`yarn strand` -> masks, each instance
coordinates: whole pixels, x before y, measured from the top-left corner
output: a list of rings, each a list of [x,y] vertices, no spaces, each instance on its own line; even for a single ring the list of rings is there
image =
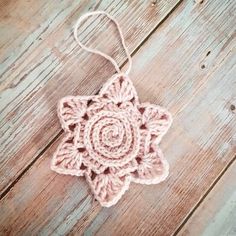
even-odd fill
[[[98,15],[104,15],[108,17],[116,26],[120,36],[122,45],[124,49],[128,59],[129,64],[128,68],[125,73],[126,74],[128,75],[130,72],[132,65],[132,61],[131,56],[125,43],[124,37],[119,24],[118,23],[111,15],[103,11],[93,11],[95,12],[90,12],[85,14],[78,19],[74,27],[74,37],[80,47],[87,51],[101,56],[105,58],[113,64],[115,68],[118,73],[121,73],[121,70],[117,62],[110,56],[96,49],[93,49],[84,45],[80,40],[78,37],[78,29],[83,21],[89,17],[91,16]]]

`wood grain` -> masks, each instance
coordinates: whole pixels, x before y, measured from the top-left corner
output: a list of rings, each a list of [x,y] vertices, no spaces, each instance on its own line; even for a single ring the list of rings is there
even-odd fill
[[[105,10],[115,17],[119,21],[129,48],[131,52],[136,50],[145,38],[155,29],[177,4],[180,0],[160,1],[153,6],[149,1],[132,2],[122,1],[97,1],[95,5],[94,1],[65,1],[61,4],[49,3],[45,1],[39,4],[27,3],[22,0],[18,3],[10,1],[9,6],[5,3],[5,12],[1,20],[3,27],[2,32],[6,31],[9,24],[9,35],[4,36],[2,40],[2,47],[0,52],[2,64],[1,71],[2,72],[0,90],[1,127],[0,144],[0,189],[3,196],[25,171],[41,154],[47,146],[51,142],[59,135],[61,131],[56,114],[56,103],[62,97],[69,94],[78,94],[87,95],[98,91],[104,79],[114,73],[114,68],[106,61],[100,57],[92,56],[81,50],[76,44],[72,36],[72,27],[78,17],[86,11],[96,9]],[[109,24],[107,20],[98,18],[89,20],[82,25],[80,32],[80,37],[83,42],[111,54],[121,65],[126,60],[120,46],[114,26]],[[12,15],[20,15],[19,29],[12,27],[19,23]],[[32,5],[30,12],[24,15],[25,10]],[[13,43],[8,37],[16,38]]]
[[[14,82],[11,73],[19,67],[36,48],[58,27],[62,25],[72,13],[78,11],[80,15],[82,12],[97,7],[94,1],[82,1],[80,2],[72,0],[66,1],[60,1],[59,5],[57,0],[48,1],[44,0],[35,2],[31,0],[27,1],[23,0],[15,1],[11,1],[1,0],[0,3],[0,26],[1,32],[0,43],[1,47],[0,62],[0,70],[1,86],[5,83],[9,83]],[[7,75],[3,76],[5,72]]]
[[[211,184],[218,176],[228,163],[234,158],[236,150],[235,137],[235,112],[231,110],[231,105],[236,103],[235,78],[236,69],[235,44],[235,29],[233,25],[236,18],[225,18],[235,7],[234,2],[221,3],[217,1],[211,3],[207,2],[200,6],[192,3],[184,4],[174,13],[172,18],[164,23],[151,37],[147,44],[135,55],[134,60],[133,78],[141,98],[168,105],[174,114],[174,122],[172,130],[167,135],[162,145],[164,152],[171,162],[171,174],[167,182],[156,186],[145,187],[141,186],[135,186],[128,193],[113,209],[102,209],[85,230],[85,235],[107,235],[107,231],[111,235],[172,235],[200,200]],[[75,235],[81,228],[82,221],[79,221],[70,234]]]
[[[203,236],[213,236],[217,235],[226,236],[236,235],[236,223],[235,225],[236,213],[236,162],[234,162],[225,173],[216,185],[215,187],[205,199],[204,201],[198,208],[190,219],[185,225],[179,233],[179,235],[185,236],[189,235],[194,236],[202,235]]]
[[[0,207],[0,212],[2,216],[0,220],[0,234],[9,235],[64,235],[71,230],[71,229],[78,220],[82,219],[84,215],[89,213],[89,217],[93,218],[94,214],[97,215],[100,208],[98,204],[92,201],[92,196],[83,178],[64,176],[62,176],[52,172],[49,168],[52,154],[59,142],[55,142],[48,150],[19,181],[9,193],[1,200]]]
[[[93,202],[89,189],[84,180],[80,178],[58,175],[50,171],[49,164],[52,155],[61,138],[57,139],[15,185],[1,201],[0,212],[3,217],[0,220],[0,229],[6,234],[16,234],[63,235],[67,234],[76,235],[84,234],[91,235],[172,235],[208,189],[211,184],[235,156],[235,140],[232,136],[236,133],[235,112],[230,109],[231,105],[235,103],[235,74],[236,70],[234,18],[235,4],[233,0],[225,2],[217,0],[197,4],[193,2],[187,1],[180,5],[172,14],[151,36],[135,54],[133,60],[134,64],[131,76],[142,101],[148,101],[167,106],[174,115],[174,125],[163,141],[161,146],[171,165],[171,174],[167,181],[159,185],[149,186],[144,186],[132,184],[131,188],[117,205],[108,209],[100,207],[97,202]],[[75,91],[72,83],[70,91]],[[83,93],[90,92],[88,87]],[[86,84],[91,85],[88,79]],[[80,81],[81,86],[86,86]]]

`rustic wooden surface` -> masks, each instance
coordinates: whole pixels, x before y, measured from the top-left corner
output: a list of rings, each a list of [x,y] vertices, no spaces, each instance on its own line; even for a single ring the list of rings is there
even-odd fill
[[[58,4],[54,1],[49,3],[45,0],[43,5],[34,6],[33,2],[22,1],[21,5],[18,1],[7,2],[2,6],[3,19],[1,23],[1,34],[2,46],[0,55],[1,65],[1,82],[0,86],[1,96],[1,133],[0,140],[1,146],[0,153],[4,153],[0,166],[0,190],[3,196],[24,172],[26,167],[31,165],[44,152],[47,147],[61,132],[56,114],[56,105],[59,98],[69,94],[81,94],[88,95],[97,91],[106,78],[115,72],[113,67],[103,59],[89,54],[80,49],[72,36],[72,26],[80,15],[88,11],[100,9],[105,10],[117,18],[123,30],[129,50],[133,53],[142,43],[157,27],[176,5],[180,0],[160,1],[154,6],[146,1],[137,4],[125,1],[101,1],[97,2],[91,1],[62,1],[62,4]],[[80,37],[84,42],[108,52],[116,58],[121,65],[126,59],[120,49],[120,45],[115,33],[109,36],[109,32],[116,32],[112,26],[108,27],[107,20],[103,20],[100,24],[92,19],[87,21],[81,29]],[[33,5],[32,11],[24,16],[27,9]],[[12,36],[11,30],[15,32]],[[11,38],[16,40],[11,42]]]
[[[224,175],[219,181],[215,187],[209,194],[204,201],[194,213],[190,220],[185,225],[180,232],[180,235],[191,235],[193,236],[198,235],[213,236],[217,235],[226,236],[236,235],[236,222],[235,224],[236,215],[236,163],[233,163]],[[197,225],[198,227],[194,226]]]
[[[4,1],[0,2],[0,77],[0,107],[1,111],[0,184],[1,193],[0,212],[0,235],[138,235],[236,235],[234,219],[236,215],[235,198],[236,120],[236,65],[235,46],[236,4],[235,0],[195,1],[98,1],[49,1]],[[171,166],[170,177],[164,182],[155,186],[144,186],[133,184],[117,205],[110,208],[101,208],[98,203],[94,202],[84,179],[68,176],[62,176],[52,172],[49,167],[52,154],[63,136],[56,115],[56,104],[58,99],[69,94],[89,95],[98,91],[104,81],[114,72],[114,68],[102,58],[86,53],[77,46],[73,39],[71,29],[75,21],[81,14],[97,9],[106,10],[117,18],[123,30],[128,47],[133,55],[133,68],[130,76],[136,87],[141,100],[164,105],[173,113],[174,124],[160,145]],[[124,68],[127,64],[114,29],[104,18],[90,20],[83,25],[80,35],[84,42],[104,50],[114,56]]]

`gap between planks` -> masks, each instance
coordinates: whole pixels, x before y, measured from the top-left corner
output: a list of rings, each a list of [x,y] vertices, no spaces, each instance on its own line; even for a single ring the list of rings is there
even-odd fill
[[[225,168],[224,166],[223,170]],[[205,192],[206,192],[206,191],[205,190]]]
[[[187,214],[186,213],[187,217],[183,217],[182,222],[176,225],[178,229],[178,225],[181,225],[181,223],[186,221],[186,219],[190,218],[192,213],[191,212],[195,210],[204,200],[205,196],[207,196],[218,182],[221,178],[227,171],[230,166],[232,166],[232,163],[234,163],[236,156],[235,158],[235,153],[231,153],[230,158],[231,161],[230,161],[225,165],[223,167],[212,180],[206,188],[205,191],[203,191],[197,200],[192,206],[189,210]],[[107,219],[106,217],[106,213],[104,213],[104,215],[100,217],[101,218],[98,220],[101,225],[100,226],[98,229],[96,227],[96,232],[98,232],[102,226],[103,225],[107,222],[110,216],[109,213]],[[110,226],[114,223],[110,218]],[[214,71],[215,73],[215,71],[213,68],[212,75]],[[103,217],[104,217],[104,221],[102,220],[101,219]],[[211,73],[207,76],[210,77]],[[90,232],[91,234],[91,231],[87,231],[87,233]],[[209,55],[209,52],[206,54]],[[176,232],[176,229],[173,231]],[[228,44],[229,43],[225,44],[228,45]],[[225,47],[226,46],[222,47],[225,48]],[[92,225],[94,223],[93,221]],[[92,232],[94,232],[93,229]],[[105,231],[101,232],[104,233],[104,232]],[[100,220],[101,220],[101,222],[99,221]],[[223,59],[222,61],[224,61]],[[196,95],[195,93],[194,95]],[[74,232],[73,230],[72,232]],[[95,224],[96,226],[96,223]]]
[[[199,206],[203,203],[205,199],[212,191],[217,184],[224,176],[227,171],[236,161],[236,154],[233,159],[228,163],[222,171],[217,177],[215,180],[209,187],[203,196],[199,200],[197,203],[189,213],[173,234],[173,236],[177,236],[181,230],[189,220],[195,212]]]
[[[6,196],[7,194],[17,183],[28,171],[36,162],[46,151],[63,133],[63,132],[62,128],[49,142],[35,158],[26,166],[13,182],[10,183],[7,187],[0,195],[0,200]],[[149,33],[134,50],[130,53],[132,58],[139,50],[148,40],[155,31],[162,25],[164,21],[170,17],[170,16],[178,7],[184,0],[179,0],[173,8],[165,15]],[[121,70],[127,63],[128,59],[125,59],[125,60],[120,66]],[[97,94],[98,93],[100,89],[99,88],[95,94]]]

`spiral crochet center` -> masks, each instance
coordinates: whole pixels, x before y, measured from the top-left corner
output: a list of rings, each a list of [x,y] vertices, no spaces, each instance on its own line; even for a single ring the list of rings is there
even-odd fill
[[[121,166],[128,162],[138,154],[139,148],[140,136],[138,127],[133,120],[130,120],[128,115],[123,112],[101,111],[89,119],[85,127],[84,136],[84,141],[86,148],[91,156],[96,160],[102,164],[109,166]]]

